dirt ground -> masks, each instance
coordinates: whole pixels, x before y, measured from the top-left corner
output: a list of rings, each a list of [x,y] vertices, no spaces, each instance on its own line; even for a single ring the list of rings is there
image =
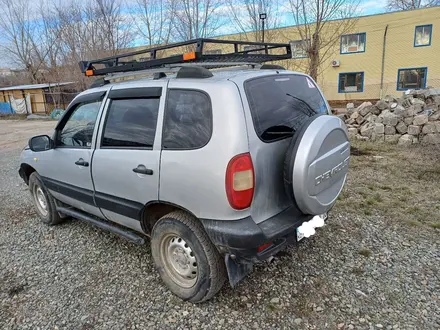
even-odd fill
[[[440,329],[440,147],[415,146],[408,148],[391,145],[353,142],[347,183],[324,227],[311,237],[287,248],[270,261],[257,264],[253,272],[234,288],[227,285],[211,300],[202,304],[192,304],[176,298],[166,288],[154,267],[149,244],[138,246],[115,235],[73,219],[52,227],[43,224],[38,218],[27,186],[18,175],[19,154],[30,136],[50,133],[56,121],[23,121],[0,120],[0,329],[75,329],[86,330],[129,329],[299,329],[350,329],[375,330]]]
[[[47,134],[51,135],[51,133],[57,122],[55,121],[45,121],[23,120],[0,120],[0,150],[10,150],[25,147],[30,137],[41,134]]]

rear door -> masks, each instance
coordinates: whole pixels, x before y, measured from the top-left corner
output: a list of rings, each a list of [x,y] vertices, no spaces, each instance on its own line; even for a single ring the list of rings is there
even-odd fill
[[[131,88],[117,89],[113,88],[109,93],[103,124],[98,135],[97,148],[94,154],[92,172],[95,188],[95,200],[97,205],[108,219],[136,230],[142,231],[140,224],[141,213],[144,206],[148,202],[158,200],[160,148],[161,119],[163,115],[164,93],[167,82],[158,82],[153,86],[135,86]]]
[[[291,140],[292,133],[299,129],[308,118],[319,113],[327,113],[327,104],[321,93],[311,78],[302,74],[295,74],[286,72],[255,77],[238,83],[244,96],[244,104],[250,111],[246,111],[250,151],[252,158],[255,172],[256,182],[251,212],[252,217],[257,223],[277,214],[293,204],[285,190],[283,171],[286,152]]]

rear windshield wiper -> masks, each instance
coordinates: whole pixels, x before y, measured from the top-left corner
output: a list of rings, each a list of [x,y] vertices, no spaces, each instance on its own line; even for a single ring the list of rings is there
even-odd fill
[[[286,95],[292,97],[292,98],[297,100],[301,102],[306,105],[306,107],[309,109],[309,113],[307,113],[308,116],[312,116],[318,113],[317,112],[317,111],[312,108],[307,102],[303,100],[288,93],[286,93]]]

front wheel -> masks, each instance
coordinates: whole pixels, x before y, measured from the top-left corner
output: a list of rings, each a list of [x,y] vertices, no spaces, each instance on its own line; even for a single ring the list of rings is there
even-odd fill
[[[29,178],[29,187],[34,204],[36,207],[37,213],[42,221],[43,222],[48,225],[54,225],[58,224],[64,220],[65,216],[62,217],[56,210],[55,202],[49,191],[45,187],[39,175],[34,171]]]
[[[151,249],[154,260],[162,279],[170,290],[181,299],[190,301],[195,303],[207,300],[214,296],[222,287],[226,279],[226,273],[224,261],[210,240],[200,223],[193,217],[182,211],[177,211],[166,215],[157,221],[152,231]]]

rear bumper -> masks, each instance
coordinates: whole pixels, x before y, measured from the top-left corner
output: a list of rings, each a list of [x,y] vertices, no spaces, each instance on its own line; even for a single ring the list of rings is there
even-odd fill
[[[255,262],[259,260],[263,260],[277,253],[287,245],[296,241],[296,229],[305,221],[309,221],[314,216],[301,213],[293,206],[257,225],[250,216],[239,220],[217,220],[201,219],[205,229],[212,241],[223,254],[229,254],[238,261],[246,261]],[[257,247],[268,242],[273,242],[272,246],[260,252],[257,251]]]

